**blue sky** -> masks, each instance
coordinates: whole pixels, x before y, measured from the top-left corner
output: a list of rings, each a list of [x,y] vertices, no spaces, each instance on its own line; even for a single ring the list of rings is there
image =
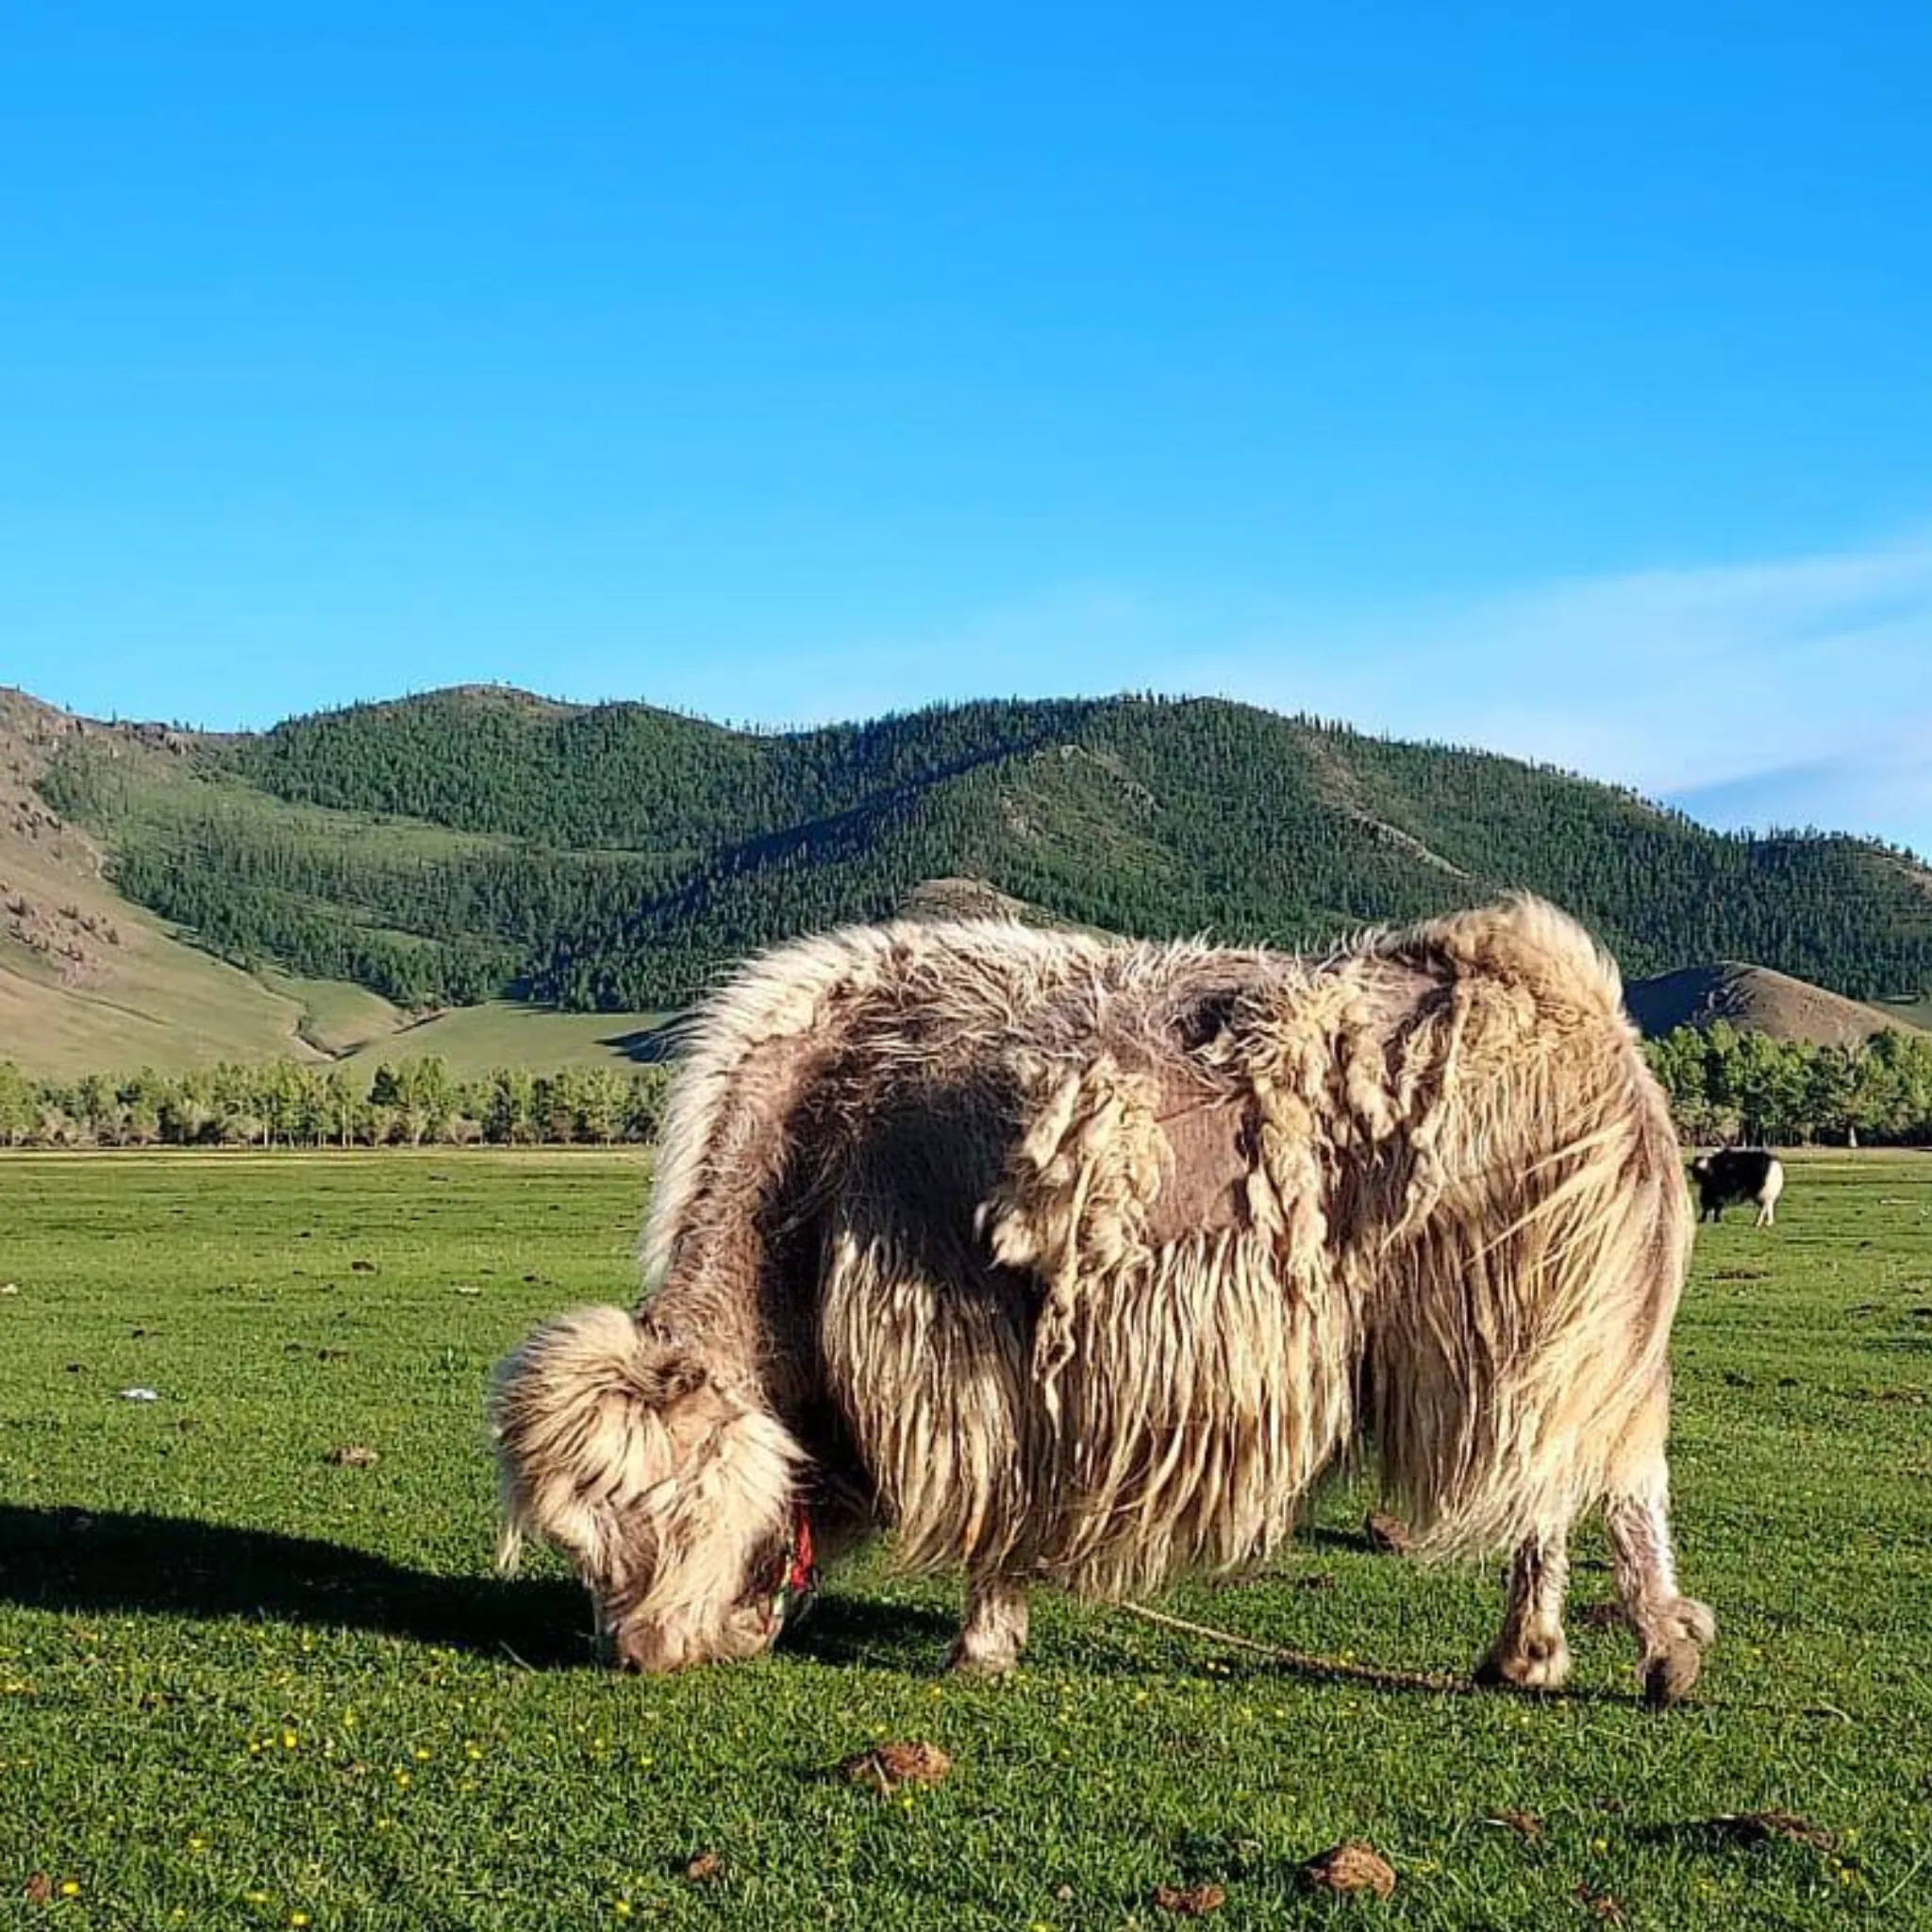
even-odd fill
[[[1932,8],[571,8],[127,7],[17,9],[0,48],[0,679],[80,709],[227,725],[456,680],[502,679],[570,697],[638,696],[737,719],[797,723],[974,692],[1207,691],[1549,758],[1676,798],[1716,821],[1840,824],[1932,849]]]

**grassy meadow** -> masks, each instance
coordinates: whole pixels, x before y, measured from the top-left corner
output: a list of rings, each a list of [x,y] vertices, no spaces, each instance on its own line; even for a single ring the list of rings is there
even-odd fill
[[[347,981],[308,978],[262,966],[253,976],[269,991],[292,1002],[301,1013],[296,1028],[300,1043],[343,1062],[364,1086],[379,1064],[440,1057],[457,1079],[477,1078],[507,1065],[548,1074],[561,1067],[625,1067],[650,1055],[649,1038],[671,1017],[665,1013],[568,1012],[532,1003],[499,998],[413,1016],[368,989]]]
[[[564,1067],[626,1067],[657,1056],[650,1038],[671,1017],[664,1013],[566,1012],[552,1008],[507,1000],[493,1000],[468,1007],[452,1008],[360,1045],[347,1058],[352,1073],[366,1078],[381,1064],[439,1056],[458,1079],[481,1077],[505,1065],[549,1073]]]
[[[1497,1577],[1374,1555],[1357,1533],[1370,1492],[1334,1490],[1286,1560],[1238,1587],[1181,1591],[1169,1608],[1308,1656],[1295,1666],[1041,1595],[1026,1666],[1004,1686],[942,1678],[954,1592],[866,1565],[843,1576],[778,1656],[657,1683],[612,1677],[588,1662],[585,1604],[553,1566],[497,1581],[480,1396],[491,1362],[536,1317],[582,1299],[625,1299],[646,1168],[634,1154],[0,1157],[0,1925],[463,1928],[614,1926],[1147,1927],[1174,1924],[1157,1888],[1220,1887],[1217,1925],[1767,1927],[1932,1924],[1932,1157],[1880,1156],[1797,1160],[1774,1233],[1739,1214],[1703,1234],[1678,1337],[1677,1506],[1685,1587],[1715,1605],[1721,1635],[1693,1704],[1659,1717],[1638,1707],[1630,1639],[1591,1614],[1611,1595],[1599,1534],[1583,1535],[1572,1604],[1576,1688],[1548,1700],[1419,1686],[1402,1674],[1464,1670],[1495,1628]],[[832,1774],[841,1757],[883,1740],[922,1739],[953,1756],[944,1783],[884,1797]],[[1302,1862],[1348,1837],[1371,1841],[1398,1874],[1388,1901],[1311,1896],[1296,1879]],[[1775,1810],[1804,1822],[1757,1832],[1720,1821]]]

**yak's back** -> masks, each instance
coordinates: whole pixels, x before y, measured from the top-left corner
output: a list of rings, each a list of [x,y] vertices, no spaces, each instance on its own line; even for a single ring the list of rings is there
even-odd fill
[[[1275,1142],[1308,1126],[1373,1141],[1413,1120],[1427,1078],[1441,1078],[1457,1051],[1507,1060],[1521,1041],[1582,1034],[1611,1054],[1628,1038],[1615,967],[1576,923],[1538,900],[1522,898],[1396,932],[1374,934],[1322,958],[1197,943],[1119,941],[999,921],[907,923],[847,929],[786,945],[749,963],[692,1017],[667,1111],[644,1248],[647,1279],[662,1279],[682,1229],[708,1214],[747,1211],[777,1184],[801,1120],[821,1154],[875,1140],[894,1123],[966,1106],[1005,1114],[1016,1143],[1042,1145],[1041,1108],[1066,1108],[1079,1081],[1125,1083],[1136,1098],[1126,1112],[1168,1124],[1160,1146],[1230,1187],[1257,1127],[1250,1102],[1257,1085],[1282,1101]],[[1125,1119],[1121,1108],[1097,1100],[1108,1119]]]

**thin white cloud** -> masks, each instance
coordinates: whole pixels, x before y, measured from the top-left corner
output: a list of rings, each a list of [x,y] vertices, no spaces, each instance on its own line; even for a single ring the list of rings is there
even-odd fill
[[[1704,822],[1739,830],[1772,825],[1857,829],[1871,832],[1932,858],[1932,717],[1926,717],[1911,730],[1878,739],[1856,752],[1751,774],[1674,794],[1670,801]]]
[[[1451,737],[1603,773],[1657,791],[1682,791],[1775,768],[1845,755],[1897,732],[1902,718],[1932,713],[1932,538],[1899,546],[1761,565],[1644,573],[1557,584],[1431,612],[1361,612],[1348,627],[1342,662],[1307,666],[1342,712],[1383,728]]]

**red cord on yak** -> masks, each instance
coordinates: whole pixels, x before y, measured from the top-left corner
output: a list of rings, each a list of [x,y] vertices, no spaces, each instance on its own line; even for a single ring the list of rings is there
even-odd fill
[[[774,1638],[786,1625],[806,1616],[818,1591],[820,1580],[808,1517],[802,1508],[797,1514],[791,1544],[779,1559],[783,1567],[773,1595],[768,1615]]]

